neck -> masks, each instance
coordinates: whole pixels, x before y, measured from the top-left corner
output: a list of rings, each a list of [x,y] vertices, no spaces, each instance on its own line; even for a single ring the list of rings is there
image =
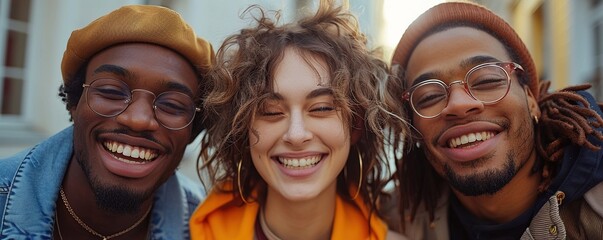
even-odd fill
[[[96,204],[96,199],[94,193],[87,179],[76,160],[72,158],[62,183],[63,191],[69,203],[65,204],[59,193],[57,200],[57,217],[59,221],[62,236],[66,239],[103,239],[87,231],[75,218],[72,214],[77,216],[83,223],[98,233],[104,236],[110,236],[129,228],[142,219],[138,225],[130,230],[120,235],[115,237],[115,239],[145,239],[148,231],[150,214],[146,214],[152,205],[152,199],[145,203],[136,212],[126,213],[112,213],[100,207]],[[73,210],[71,214],[68,210],[66,204]]]
[[[501,223],[509,222],[517,217],[533,206],[538,196],[538,187],[542,178],[539,173],[531,173],[536,160],[535,152],[533,152],[528,161],[517,173],[509,183],[493,195],[475,196],[466,196],[453,189],[454,193],[464,207],[476,217],[483,219]]]
[[[290,201],[286,199],[278,193],[269,189],[266,203],[261,211],[264,211],[266,223],[271,232],[281,239],[330,239],[332,230],[335,212],[336,192],[336,187],[334,183],[331,186],[314,198],[301,201]]]

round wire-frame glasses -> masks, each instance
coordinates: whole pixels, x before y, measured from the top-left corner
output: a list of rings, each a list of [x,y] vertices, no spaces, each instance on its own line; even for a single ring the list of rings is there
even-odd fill
[[[190,96],[182,92],[174,91],[167,91],[156,95],[152,92],[144,89],[130,89],[126,83],[120,80],[108,78],[101,78],[93,81],[89,84],[83,84],[82,86],[85,90],[86,101],[89,108],[97,114],[104,117],[113,117],[119,115],[127,109],[133,101],[133,94],[136,92],[145,92],[153,95],[153,110],[155,119],[163,126],[171,130],[179,130],[185,128],[191,124],[197,112],[201,109],[195,106],[194,102]]]
[[[409,101],[411,106],[415,113],[424,118],[436,118],[447,107],[448,103],[451,85],[458,84],[463,85],[464,89],[472,98],[481,102],[487,105],[497,103],[507,95],[510,88],[510,77],[512,72],[518,69],[523,71],[523,69],[519,64],[512,62],[491,62],[477,65],[469,70],[466,74],[464,80],[459,80],[453,81],[448,84],[438,79],[431,79],[419,82],[404,92],[402,96],[404,100]]]

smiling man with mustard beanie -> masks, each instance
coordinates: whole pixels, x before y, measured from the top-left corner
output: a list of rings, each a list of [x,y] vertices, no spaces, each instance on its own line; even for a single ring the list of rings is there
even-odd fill
[[[200,188],[175,171],[183,156],[185,148],[206,126],[201,108],[207,74],[213,62],[213,50],[209,43],[196,35],[190,26],[175,11],[159,6],[133,5],[122,7],[99,18],[71,34],[62,61],[63,84],[60,89],[60,95],[70,113],[73,125],[35,146],[9,158],[0,160],[0,239],[189,239],[188,219],[204,195]]]

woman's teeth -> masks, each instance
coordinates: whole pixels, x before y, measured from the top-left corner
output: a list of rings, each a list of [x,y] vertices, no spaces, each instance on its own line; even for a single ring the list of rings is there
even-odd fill
[[[291,158],[279,157],[279,162],[283,164],[285,167],[290,168],[307,168],[311,167],[315,165],[320,161],[321,157],[320,155],[315,155],[317,156],[312,156],[301,158]]]
[[[448,142],[448,146],[451,148],[456,148],[466,144],[471,143],[478,141],[484,141],[489,139],[493,137],[495,134],[494,132],[479,132],[477,133],[472,133],[466,134],[456,138],[450,139]]]
[[[103,143],[107,150],[114,153],[120,154],[126,157],[148,161],[150,161],[157,157],[157,153],[155,153],[155,150],[134,146],[129,145],[112,141],[107,141]]]

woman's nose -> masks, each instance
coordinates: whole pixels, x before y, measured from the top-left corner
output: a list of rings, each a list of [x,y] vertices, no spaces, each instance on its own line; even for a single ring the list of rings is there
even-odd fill
[[[289,125],[287,130],[283,137],[283,141],[293,144],[300,144],[306,142],[312,138],[312,134],[307,127],[307,124],[302,113],[292,113],[289,121]]]

